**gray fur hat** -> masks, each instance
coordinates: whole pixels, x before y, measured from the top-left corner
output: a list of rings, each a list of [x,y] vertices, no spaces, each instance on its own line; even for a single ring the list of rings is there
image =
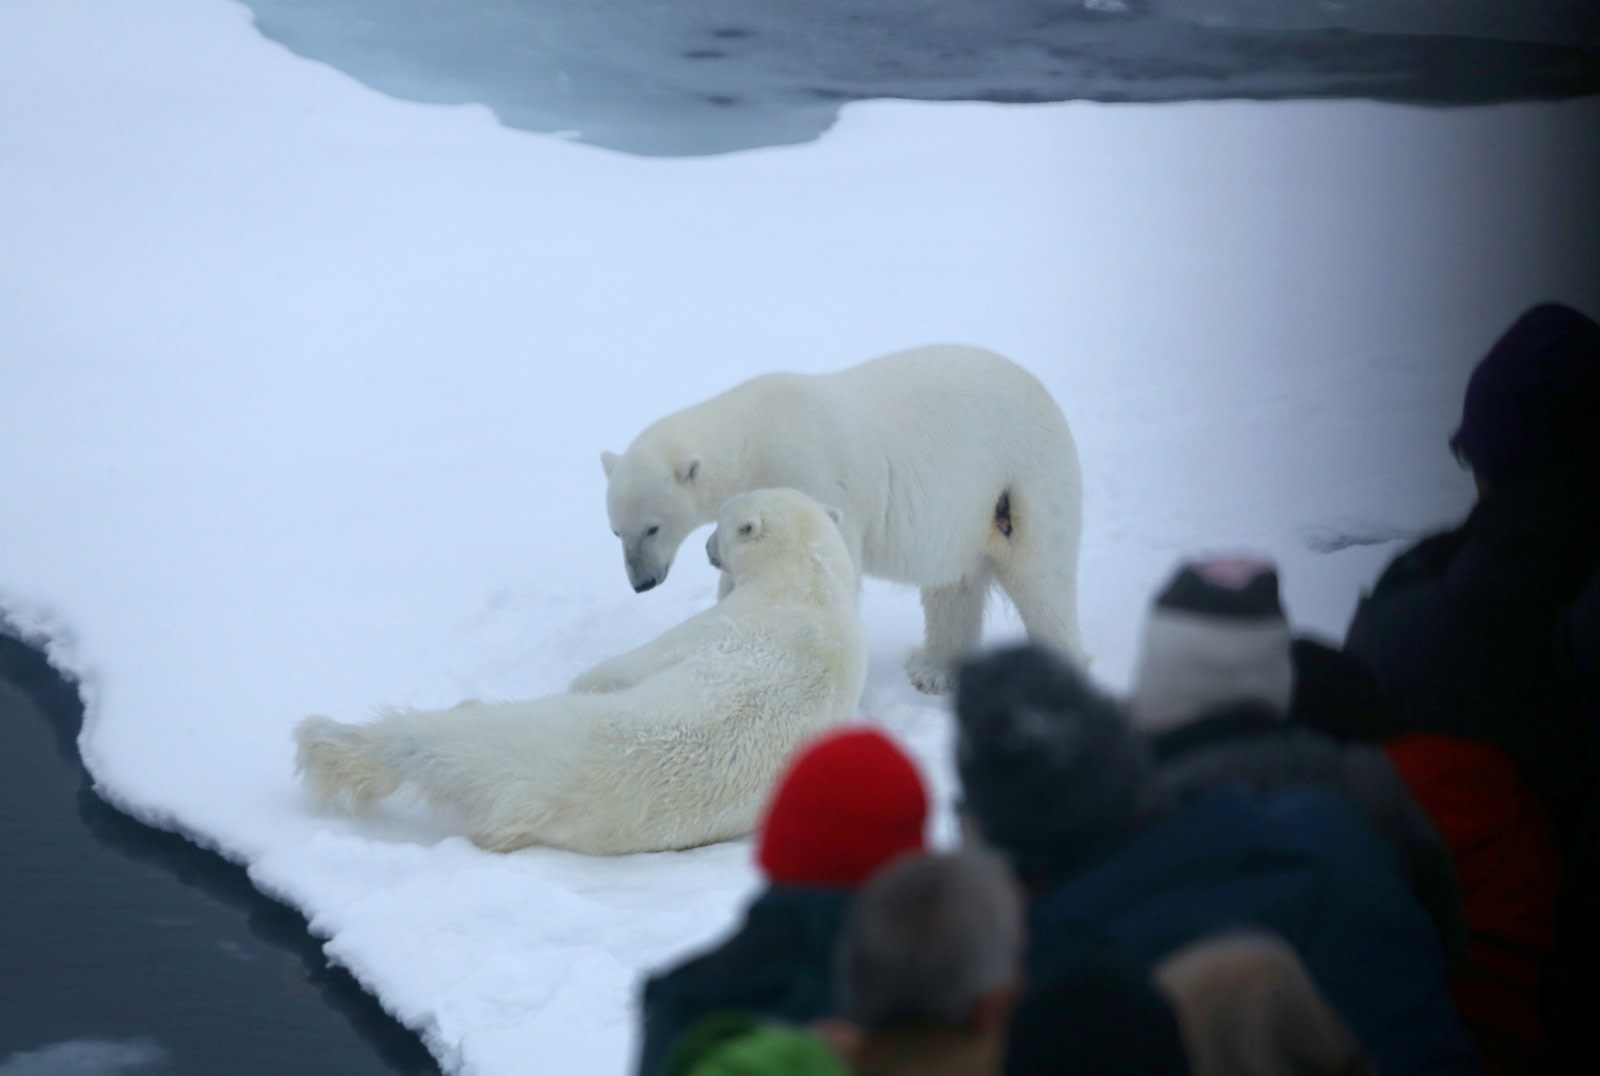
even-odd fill
[[[959,670],[955,706],[958,721],[957,766],[964,796],[963,809],[986,843],[1007,857],[1024,882],[1054,880],[1087,868],[1125,838],[1134,826],[1148,766],[1146,752],[1119,705],[1096,689],[1064,658],[1034,645],[995,650],[966,661]]]

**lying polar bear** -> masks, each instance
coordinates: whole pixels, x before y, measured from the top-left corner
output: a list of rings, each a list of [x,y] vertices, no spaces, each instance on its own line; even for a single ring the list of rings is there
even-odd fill
[[[609,520],[622,545],[632,587],[643,592],[664,581],[682,540],[712,518],[724,499],[745,489],[790,486],[843,510],[842,532],[854,562],[862,573],[921,587],[926,624],[924,645],[906,664],[914,685],[933,694],[949,690],[952,665],[979,642],[986,595],[994,580],[1010,595],[1031,638],[1081,659],[1076,590],[1082,497],[1078,456],[1068,425],[1049,393],[1033,376],[998,354],[971,347],[936,345],[893,354],[826,376],[774,373],[752,379],[712,399],[660,419],[638,436],[622,456],[604,452]]]
[[[345,725],[319,715],[302,720],[295,732],[298,769],[322,800],[362,807],[412,783],[436,806],[459,812],[473,841],[500,852],[538,843],[597,855],[681,849],[750,833],[780,768],[801,743],[853,714],[864,683],[867,645],[856,608],[857,580],[833,511],[794,490],[768,489],[741,494],[724,504],[712,541],[715,556],[735,580],[734,590],[712,607],[637,649],[604,662],[575,679],[569,693],[521,702],[469,702],[445,711],[394,711],[369,724]]]

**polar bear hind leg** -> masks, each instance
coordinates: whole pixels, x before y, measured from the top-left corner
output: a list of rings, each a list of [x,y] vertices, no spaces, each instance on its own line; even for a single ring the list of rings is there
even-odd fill
[[[554,782],[516,779],[521,776],[535,777],[547,758],[554,765],[569,760],[552,744],[542,743],[537,735],[549,723],[517,711],[502,719],[482,703],[466,703],[440,711],[396,711],[364,724],[344,724],[322,716],[307,717],[295,729],[297,769],[319,802],[347,810],[365,809],[410,784],[434,807],[457,815],[472,840],[484,848],[505,853],[538,842],[551,820],[551,798],[544,787]]]
[[[1010,532],[1005,535],[995,560],[997,581],[1016,608],[1031,641],[1053,648],[1077,662],[1088,664],[1079,636],[1077,587],[1079,526],[1078,515],[1055,497],[1030,498],[1014,492],[1008,500],[1006,520]]]
[[[325,803],[350,807],[365,806],[394,793],[402,782],[402,777],[384,762],[378,751],[369,726],[345,725],[323,716],[312,716],[303,720],[294,731],[297,744],[296,766],[317,798]]]

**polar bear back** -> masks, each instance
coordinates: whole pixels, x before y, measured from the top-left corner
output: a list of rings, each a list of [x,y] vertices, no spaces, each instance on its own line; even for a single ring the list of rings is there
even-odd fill
[[[860,401],[869,414],[873,451],[887,461],[883,519],[864,535],[863,562],[870,574],[926,585],[936,581],[955,583],[970,565],[970,550],[995,545],[994,516],[999,495],[1025,489],[1030,496],[1076,497],[1077,489],[1049,489],[1063,473],[1078,477],[1077,455],[1070,430],[1059,408],[1043,385],[1023,368],[992,352],[972,347],[934,346],[889,355],[833,375],[840,389]]]
[[[771,632],[743,624],[738,638],[607,698],[609,708],[586,745],[587,763],[572,772],[583,776],[567,793],[576,846],[594,849],[601,838],[594,825],[602,819],[636,847],[684,847],[743,835],[755,828],[761,806],[786,761],[804,742],[852,714],[865,678],[864,641],[810,616]],[[640,812],[627,811],[627,804],[641,804]]]
[[[644,432],[629,450],[670,458],[691,452],[706,459],[712,501],[746,489],[784,484],[843,510],[845,538],[864,573],[921,586],[954,584],[972,569],[973,551],[995,545],[995,507],[1002,493],[1026,491],[1026,496],[1060,498],[1059,511],[1076,517],[1079,491],[1077,452],[1064,416],[1045,388],[1027,371],[993,352],[968,346],[938,345],[890,354],[830,375],[776,373],[754,378],[712,399],[668,416]]]

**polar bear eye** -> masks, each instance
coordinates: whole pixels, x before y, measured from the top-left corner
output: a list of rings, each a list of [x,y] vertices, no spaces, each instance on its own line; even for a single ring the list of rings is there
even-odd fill
[[[738,535],[747,536],[751,534],[753,530],[753,525],[747,522],[741,525],[738,529]]]
[[[646,529],[645,534],[646,537],[655,536],[659,530],[659,526],[653,525]]]

